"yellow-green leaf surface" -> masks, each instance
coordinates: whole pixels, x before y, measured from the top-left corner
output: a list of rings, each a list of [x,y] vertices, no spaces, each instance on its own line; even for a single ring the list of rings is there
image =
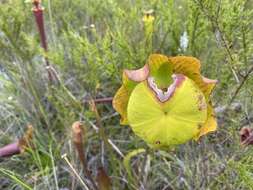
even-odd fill
[[[138,70],[124,70],[122,78],[123,83],[122,85],[115,95],[113,99],[113,106],[116,111],[121,115],[121,124],[124,125],[128,124],[127,115],[127,109],[128,101],[132,91],[134,88],[138,83],[139,82],[146,80],[147,77],[149,73],[148,65],[145,65],[144,67]]]
[[[117,92],[113,100],[113,106],[116,111],[121,115],[121,124],[125,125],[128,124],[132,125],[129,121],[129,113],[128,109],[129,99],[133,91],[139,83],[144,82],[148,82],[149,77],[150,79],[151,77],[154,84],[153,87],[161,90],[155,94],[159,97],[160,104],[164,103],[168,97],[164,96],[163,93],[167,88],[169,86],[173,84],[172,76],[180,74],[185,76],[192,80],[195,86],[204,96],[205,103],[208,108],[207,111],[207,116],[205,121],[203,124],[199,124],[200,129],[198,134],[192,138],[198,139],[199,137],[208,133],[216,130],[217,124],[214,112],[211,103],[210,99],[210,95],[217,82],[216,80],[212,80],[204,77],[200,74],[200,69],[201,65],[199,60],[193,57],[181,56],[172,57],[168,57],[164,55],[157,54],[150,55],[146,64],[141,69],[135,70],[124,70],[123,75],[123,83],[121,87]],[[142,118],[144,123],[147,118]],[[157,144],[160,144],[160,141],[157,141]],[[185,99],[188,99],[187,94]]]
[[[170,57],[168,58],[173,66],[174,72],[182,74],[193,80],[198,86],[204,94],[207,98],[208,97],[215,86],[217,82],[216,80],[212,80],[201,76],[200,71],[200,69],[201,65],[199,60],[193,57],[181,56],[178,56],[174,57]]]
[[[181,84],[177,86],[171,97],[165,102],[158,101],[159,100],[154,92],[146,81],[137,85],[132,92],[129,100],[127,113],[129,123],[135,133],[153,147],[157,148],[170,147],[174,145],[185,143],[187,141],[198,136],[200,132],[200,129],[207,119],[207,107],[204,95],[191,79],[185,77]]]
[[[207,119],[205,123],[201,129],[201,131],[196,139],[196,140],[201,136],[213,131],[217,130],[217,124],[213,109],[209,97],[217,82],[217,80],[213,80],[203,77],[200,73],[200,71],[201,65],[199,60],[193,57],[181,56],[178,56],[174,57],[170,57],[168,58],[173,66],[174,72],[182,74],[188,77],[194,81],[195,83],[200,89],[204,94],[206,99],[206,102],[208,102]]]
[[[195,138],[196,140],[200,137],[210,132],[216,131],[217,127],[217,123],[214,113],[214,111],[211,105],[208,102],[207,115],[207,119],[201,128],[200,131],[199,135]]]
[[[132,91],[136,85],[137,83],[134,82],[127,79],[127,78],[124,73],[123,76],[123,78],[125,78],[125,84],[123,81],[123,85],[120,88],[115,95],[113,99],[113,106],[116,111],[121,115],[121,121],[120,121],[122,125],[124,125],[128,124],[127,117],[127,107],[129,98]],[[122,80],[124,81],[124,79]]]

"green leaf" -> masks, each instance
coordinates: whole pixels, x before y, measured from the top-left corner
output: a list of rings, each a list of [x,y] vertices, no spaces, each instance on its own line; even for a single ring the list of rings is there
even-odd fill
[[[124,157],[123,164],[126,169],[127,173],[131,180],[132,178],[133,180],[133,176],[131,170],[131,163],[130,165],[131,158],[132,158],[137,155],[141,153],[145,152],[145,149],[136,149],[130,152]]]
[[[150,56],[148,61],[150,72],[150,76],[154,77],[156,83],[159,88],[162,89],[166,88],[171,84],[173,80],[172,81],[173,66],[169,61],[169,59],[165,56],[157,54],[154,54]]]
[[[0,172],[12,179],[14,181],[25,189],[30,190],[34,189],[27,184],[14,174],[14,172],[1,168],[0,167]]]

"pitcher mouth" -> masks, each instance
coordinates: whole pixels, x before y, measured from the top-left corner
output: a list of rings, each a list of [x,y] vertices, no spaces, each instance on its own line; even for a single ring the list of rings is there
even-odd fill
[[[173,95],[177,87],[178,87],[182,84],[185,79],[185,76],[181,74],[174,74],[172,75],[173,83],[168,86],[167,88],[163,89],[158,88],[157,83],[156,85],[154,77],[148,77],[147,82],[148,85],[151,90],[155,93],[156,97],[159,101],[163,103],[169,100]]]

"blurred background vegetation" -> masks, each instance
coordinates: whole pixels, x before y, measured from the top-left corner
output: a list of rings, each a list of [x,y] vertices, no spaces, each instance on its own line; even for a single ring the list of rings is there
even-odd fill
[[[242,148],[238,133],[242,126],[252,126],[253,116],[253,0],[97,0],[43,0],[44,18],[49,50],[48,59],[61,81],[49,82],[44,59],[45,54],[41,46],[36,24],[31,9],[33,4],[18,0],[0,0],[0,146],[3,146],[22,136],[28,124],[32,124],[35,132],[33,142],[35,148],[20,155],[0,160],[0,190],[23,189],[53,190],[82,189],[82,185],[61,156],[66,153],[71,163],[82,177],[82,169],[72,143],[71,134],[71,126],[74,121],[81,120],[85,125],[85,150],[88,160],[88,166],[94,177],[97,173],[97,169],[102,165],[111,178],[113,189],[148,189],[152,190],[193,189],[229,189],[240,190],[253,189],[253,150],[251,146]],[[199,142],[190,142],[170,151],[152,151],[134,156],[130,161],[132,177],[128,173],[122,157],[134,150],[147,147],[129,128],[119,125],[119,117],[109,103],[96,105],[105,137],[110,139],[123,155],[119,154],[111,145],[106,143],[101,148],[101,135],[95,131],[97,115],[85,101],[92,98],[112,97],[121,84],[121,75],[124,68],[132,69],[142,67],[151,53],[162,53],[170,56],[179,55],[196,56],[202,63],[201,71],[204,76],[219,81],[212,98],[219,124],[218,131],[202,138]],[[151,38],[146,36],[142,18],[147,10],[154,10],[154,28]]]

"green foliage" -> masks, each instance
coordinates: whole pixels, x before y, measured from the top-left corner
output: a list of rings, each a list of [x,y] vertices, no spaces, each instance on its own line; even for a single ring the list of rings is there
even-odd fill
[[[16,174],[12,172],[4,169],[0,168],[0,172],[5,175],[9,177],[16,183],[23,187],[23,188],[28,190],[32,190],[32,187],[31,187],[21,180],[15,175]]]
[[[78,189],[79,185],[72,172],[61,158],[62,153],[67,153],[70,161],[81,175],[81,168],[75,155],[70,136],[71,124],[77,120],[85,121],[87,129],[85,148],[89,161],[89,167],[94,173],[99,166],[101,158],[104,158],[104,164],[108,169],[108,173],[112,178],[113,187],[117,189],[132,189],[136,187],[149,189],[252,189],[253,162],[251,149],[242,149],[239,144],[238,131],[242,125],[250,125],[253,117],[253,80],[252,76],[253,34],[252,30],[253,8],[253,0],[225,0],[219,1],[197,0],[181,1],[169,0],[165,1],[147,0],[126,1],[118,0],[63,0],[46,0],[42,2],[45,8],[44,15],[49,51],[47,55],[60,80],[55,79],[53,85],[49,84],[47,71],[44,61],[45,54],[40,45],[39,37],[30,4],[19,0],[2,0],[0,7],[0,69],[7,77],[0,73],[0,146],[6,144],[21,136],[27,124],[31,123],[35,129],[34,142],[36,149],[8,159],[1,160],[1,172],[6,175],[0,177],[0,189],[57,189],[71,187]],[[218,132],[200,140],[199,144],[191,142],[184,146],[178,148],[173,152],[151,152],[152,156],[150,167],[146,167],[140,154],[129,162],[134,177],[133,184],[128,184],[129,178],[121,157],[110,145],[105,144],[103,153],[100,146],[100,138],[94,128],[96,116],[83,101],[91,98],[112,97],[120,85],[122,68],[136,69],[143,66],[148,56],[152,51],[168,55],[193,55],[202,61],[202,73],[209,78],[219,79],[219,83],[214,93],[214,104],[217,109],[227,105],[227,112],[216,112],[220,122]],[[97,105],[101,119],[101,123],[106,137],[110,138],[123,154],[139,148],[146,148],[144,143],[127,128],[119,127],[119,118],[109,104]],[[143,11],[154,9],[154,22],[152,38],[146,38],[144,25],[142,21]],[[189,42],[187,48],[183,49],[180,40],[185,31]],[[233,109],[233,101],[240,105],[241,109]]]

